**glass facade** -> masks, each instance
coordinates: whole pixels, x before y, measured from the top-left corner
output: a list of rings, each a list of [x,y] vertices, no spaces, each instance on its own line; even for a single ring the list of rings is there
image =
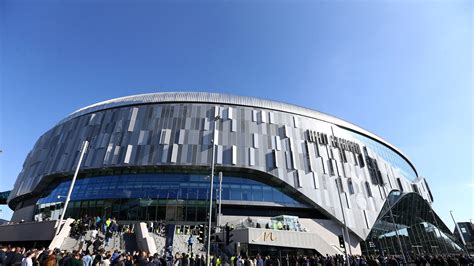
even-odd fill
[[[76,181],[71,197],[71,201],[68,207],[68,216],[79,217],[85,214],[91,215],[112,216],[120,220],[150,220],[205,221],[209,197],[209,177],[203,175],[181,174],[161,174],[144,174],[101,176],[81,179]],[[254,180],[238,177],[224,176],[222,184],[222,200],[230,200],[236,204],[245,204],[245,202],[261,202],[274,203],[287,207],[309,207],[284,193],[281,188],[271,186]],[[42,218],[55,218],[67,194],[71,181],[64,181],[51,190],[43,197],[38,200],[36,214],[44,214]],[[216,176],[214,186],[215,190],[214,199],[218,197],[218,180]]]
[[[362,251],[366,254],[379,254],[390,255],[399,254],[402,249],[406,256],[410,255],[425,254],[445,254],[463,251],[460,246],[442,221],[432,210],[429,204],[416,193],[401,193],[397,191],[393,191],[389,196],[387,201],[384,206],[366,241],[362,242]]]
[[[415,171],[406,160],[387,146],[360,134],[354,132],[350,132],[351,136],[352,135],[375,153],[382,157],[386,161],[391,164],[394,168],[398,169],[402,175],[409,179],[413,181],[418,177]]]

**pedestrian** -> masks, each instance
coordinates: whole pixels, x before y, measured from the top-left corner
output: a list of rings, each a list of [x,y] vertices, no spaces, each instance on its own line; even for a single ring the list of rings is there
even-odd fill
[[[33,266],[33,263],[32,258],[34,255],[34,253],[30,251],[26,253],[24,258],[23,258],[21,262],[21,266]]]

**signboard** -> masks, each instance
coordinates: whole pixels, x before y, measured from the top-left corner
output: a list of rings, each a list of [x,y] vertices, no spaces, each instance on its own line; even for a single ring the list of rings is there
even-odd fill
[[[360,146],[356,143],[345,139],[334,136],[329,136],[329,139],[327,134],[321,132],[317,132],[313,130],[308,130],[308,139],[309,141],[314,143],[318,143],[321,145],[329,145],[329,143],[332,147],[337,148],[357,154],[361,154]]]

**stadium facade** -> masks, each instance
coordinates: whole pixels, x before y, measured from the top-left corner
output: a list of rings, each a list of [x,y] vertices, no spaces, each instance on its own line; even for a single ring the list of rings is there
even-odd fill
[[[329,250],[338,251],[338,236],[345,232],[353,253],[376,251],[395,254],[401,251],[419,253],[437,253],[459,250],[449,230],[432,209],[433,196],[425,178],[419,176],[414,166],[400,150],[381,138],[353,124],[320,112],[289,104],[254,98],[213,93],[184,92],[180,93],[156,93],[123,97],[95,104],[74,112],[40,137],[27,157],[8,200],[9,207],[14,210],[13,221],[58,219],[75,169],[78,162],[82,143],[87,139],[90,143],[76,181],[66,216],[76,218],[84,215],[114,217],[121,221],[164,220],[169,223],[184,224],[204,223],[207,219],[209,200],[209,178],[213,147],[214,125],[216,130],[215,166],[216,172],[222,172],[222,212],[221,223],[232,223],[250,218],[255,220],[284,215],[297,216],[306,232],[277,236],[258,236],[259,231],[247,232],[248,236],[235,236],[248,249],[292,248],[288,241],[301,241],[311,233],[315,236],[303,247],[325,253]]]

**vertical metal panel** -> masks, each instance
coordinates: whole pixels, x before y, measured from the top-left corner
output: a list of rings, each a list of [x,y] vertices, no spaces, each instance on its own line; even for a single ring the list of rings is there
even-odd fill
[[[287,138],[291,138],[291,128],[289,127],[290,126],[284,125],[283,130],[284,128],[284,137]]]
[[[270,110],[269,115],[269,123],[271,124],[275,124],[275,121],[274,112],[271,112]]]
[[[315,189],[319,189],[320,188],[319,181],[319,176],[314,172],[312,172],[313,181],[313,185]]]
[[[281,144],[280,137],[278,136],[274,136],[275,140],[276,148],[276,150],[280,151],[281,149]]]
[[[138,108],[132,108],[131,111],[131,116],[129,125],[128,130],[129,131],[133,131],[135,126],[137,114],[138,112]]]
[[[351,209],[352,207],[352,206],[351,202],[350,197],[347,192],[344,192],[345,199],[347,206],[347,208]]]
[[[237,148],[236,146],[232,146],[232,164],[235,165],[237,164]]]
[[[216,150],[216,163],[218,164],[222,164],[223,162],[223,146],[219,145],[217,145]]]
[[[370,229],[371,226],[369,225],[371,224],[366,210],[363,210],[364,217],[365,223],[367,229]]]
[[[203,121],[203,130],[207,131],[208,130],[210,129],[210,120],[208,118],[204,118]]]
[[[249,153],[249,164],[250,166],[254,166],[255,164],[255,152],[254,148],[250,148],[248,149]]]
[[[181,129],[180,131],[179,129],[179,133],[178,144],[183,145],[181,144],[185,144],[185,140],[184,142],[185,138],[186,131],[185,129]]]
[[[124,163],[128,164],[130,161],[131,156],[133,148],[133,146],[131,145],[127,145],[127,149],[125,154]]]
[[[274,168],[279,168],[280,165],[278,159],[278,152],[276,150],[272,150],[273,167]]]
[[[252,134],[253,142],[253,147],[255,148],[259,148],[259,143],[258,134],[254,133]]]
[[[267,123],[267,113],[263,110],[261,110],[260,113],[260,121],[263,123]]]
[[[295,171],[295,173],[297,182],[297,186],[295,187],[299,188],[302,188],[303,186],[303,180],[304,172],[300,170],[299,170]]]
[[[298,117],[294,116],[293,117],[293,124],[295,128],[299,128],[299,121]]]
[[[179,145],[177,144],[173,144],[172,147],[171,157],[170,162],[172,163],[176,163],[177,161]]]

